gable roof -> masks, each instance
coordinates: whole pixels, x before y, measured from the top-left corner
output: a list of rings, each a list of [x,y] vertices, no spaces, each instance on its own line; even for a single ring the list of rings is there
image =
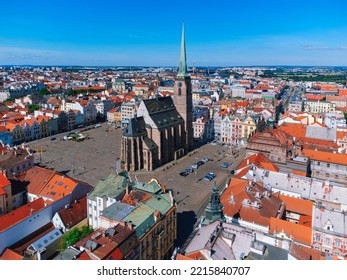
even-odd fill
[[[25,258],[16,252],[8,248],[4,251],[4,253],[0,256],[0,260],[22,260]]]
[[[97,184],[93,191],[87,196],[87,198],[93,200],[97,197],[104,197],[102,196],[111,197],[116,197],[122,193],[124,192],[125,193],[126,188],[129,183],[129,182],[128,178],[124,175],[111,173],[105,180],[100,180]]]
[[[340,154],[314,150],[304,149],[303,152],[305,156],[311,158],[309,159],[319,161],[333,163],[343,165],[347,165],[347,154]]]
[[[32,202],[18,208],[0,217],[0,232],[1,232],[9,228],[31,216],[33,214],[42,210],[45,206],[44,200],[41,198],[37,199]]]
[[[51,199],[51,200],[56,201],[66,196],[67,195],[72,193],[75,188],[78,184],[77,182],[70,178],[59,174],[54,174],[45,185],[44,187],[39,193],[40,196]]]
[[[35,166],[28,170],[27,170],[24,176],[23,181],[25,181],[29,182],[28,187],[28,193],[38,195],[46,184],[55,173],[55,171],[37,166]]]
[[[86,199],[85,197],[71,204],[67,209],[65,208],[61,209],[58,213],[64,225],[68,230],[80,222],[87,217],[87,208]]]
[[[298,224],[292,223],[287,221],[272,217],[271,219],[270,217],[270,227],[269,232],[272,233],[279,233],[283,232],[288,236],[293,238],[293,240],[302,243],[302,244],[311,245],[312,233],[312,228]]]
[[[312,216],[314,203],[311,201],[297,198],[284,195],[279,195],[279,198],[285,203],[286,209],[287,210],[293,212],[295,212],[303,215]]]
[[[281,216],[283,213],[282,201],[276,196],[271,194],[259,184],[246,180],[239,179],[234,177],[230,181],[228,188],[223,193],[220,200],[223,206],[223,213],[228,216],[231,217],[237,216],[243,220],[256,223],[265,226],[269,226],[269,218]]]

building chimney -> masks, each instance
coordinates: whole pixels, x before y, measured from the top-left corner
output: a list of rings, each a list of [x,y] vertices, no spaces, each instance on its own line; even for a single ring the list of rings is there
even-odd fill
[[[172,191],[171,190],[169,191],[170,197],[171,206],[174,206],[175,204],[175,200],[174,200]]]
[[[128,184],[126,187],[126,191],[125,195],[128,196],[130,192],[130,188]]]

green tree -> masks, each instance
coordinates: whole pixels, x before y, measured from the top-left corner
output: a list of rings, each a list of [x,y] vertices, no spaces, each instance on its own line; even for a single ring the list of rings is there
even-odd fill
[[[344,116],[347,122],[347,111],[346,113],[345,111]]]
[[[32,104],[28,106],[28,109],[29,113],[33,113],[35,110],[39,110],[41,107],[41,106],[36,104]]]
[[[77,228],[75,228],[71,230],[63,236],[63,240],[62,249],[66,249],[68,245],[72,245],[90,234],[93,230],[91,227],[86,226],[82,226],[82,228],[81,229]]]
[[[52,93],[45,88],[42,88],[39,92],[40,95],[48,95]]]
[[[76,91],[71,88],[70,88],[67,93],[68,96],[73,96],[77,95],[77,91]]]

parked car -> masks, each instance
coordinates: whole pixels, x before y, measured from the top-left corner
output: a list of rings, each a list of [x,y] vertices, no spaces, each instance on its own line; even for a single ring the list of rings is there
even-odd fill
[[[196,169],[198,168],[198,165],[197,164],[193,164],[191,167],[191,168]]]
[[[214,177],[210,176],[207,175],[203,177],[203,180],[207,181],[211,181],[213,178]]]
[[[193,173],[194,171],[195,170],[191,167],[188,168],[184,171],[188,173]]]
[[[205,163],[203,161],[199,161],[196,163],[198,166],[199,167]]]
[[[207,158],[202,158],[201,161],[205,163],[209,161],[209,159]]]
[[[228,168],[229,166],[229,164],[224,162],[219,165],[223,168]]]
[[[206,175],[208,175],[214,178],[216,177],[216,174],[215,174],[211,172]]]
[[[185,177],[189,175],[190,174],[186,172],[182,172],[178,175]]]

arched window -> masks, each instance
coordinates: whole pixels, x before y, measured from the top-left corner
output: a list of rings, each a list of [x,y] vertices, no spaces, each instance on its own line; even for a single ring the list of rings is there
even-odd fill
[[[178,95],[181,95],[181,88],[179,88],[178,91]]]

